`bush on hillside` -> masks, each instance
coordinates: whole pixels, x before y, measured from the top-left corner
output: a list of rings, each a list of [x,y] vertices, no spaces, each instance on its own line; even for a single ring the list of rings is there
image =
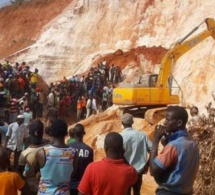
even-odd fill
[[[188,128],[188,129],[190,133],[198,143],[200,152],[200,160],[199,171],[196,179],[195,190],[195,195],[214,195],[215,189],[215,108],[212,107],[212,103],[210,103],[206,106],[207,112],[207,114],[205,115],[200,116],[199,121]]]

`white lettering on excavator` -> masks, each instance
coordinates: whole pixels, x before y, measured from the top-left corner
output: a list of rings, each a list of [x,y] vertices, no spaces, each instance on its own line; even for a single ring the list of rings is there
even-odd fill
[[[122,98],[122,94],[115,94],[115,97],[118,98]]]

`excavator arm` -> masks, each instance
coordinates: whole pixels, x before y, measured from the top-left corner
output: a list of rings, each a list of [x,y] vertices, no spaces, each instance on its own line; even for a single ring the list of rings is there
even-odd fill
[[[150,123],[150,124],[154,124],[161,120],[165,116],[166,106],[170,104],[176,104],[180,103],[178,95],[171,94],[171,86],[168,85],[169,78],[171,75],[172,67],[177,60],[184,54],[190,50],[198,44],[210,36],[215,40],[215,20],[211,18],[206,18],[203,23],[205,22],[208,29],[187,40],[187,38],[197,30],[201,24],[196,27],[188,34],[182,39],[177,42],[166,54],[162,60],[160,67],[160,71],[158,75],[145,75],[149,82],[152,77],[156,76],[157,80],[156,84],[150,85],[146,85],[142,83],[134,84],[124,84],[119,87],[114,89],[113,94],[113,103],[120,105],[127,105],[123,109],[124,112],[136,113],[140,113],[144,114],[144,119]]]
[[[194,32],[198,29],[201,24],[193,29],[191,32],[182,39],[176,43],[174,47],[168,51],[162,60],[159,73],[157,82],[156,87],[166,88],[168,83],[168,81],[171,71],[172,67],[172,63],[173,61],[175,62],[184,54],[190,50],[205,39],[209,37],[210,36],[212,36],[213,39],[215,39],[215,20],[212,18],[207,18],[206,17],[205,22],[207,26],[207,30],[206,30],[190,39],[186,41],[185,40]]]

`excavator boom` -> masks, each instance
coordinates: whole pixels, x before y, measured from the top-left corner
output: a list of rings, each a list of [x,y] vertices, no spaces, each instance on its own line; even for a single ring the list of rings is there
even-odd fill
[[[190,50],[205,39],[209,37],[210,36],[212,36],[213,39],[215,39],[215,23],[214,19],[210,18],[206,18],[205,21],[207,26],[207,30],[206,30],[190,39],[184,42],[183,41],[194,32],[199,28],[199,26],[195,27],[187,36],[178,42],[176,44],[173,48],[168,51],[162,60],[160,68],[160,70],[157,82],[157,87],[166,87],[168,83],[168,78],[169,78],[172,67],[172,60],[176,61],[175,62],[184,54]]]

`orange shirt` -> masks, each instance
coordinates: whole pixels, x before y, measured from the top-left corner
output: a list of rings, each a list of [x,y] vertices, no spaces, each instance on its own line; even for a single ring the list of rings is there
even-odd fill
[[[9,172],[5,171],[6,172],[0,172],[0,194],[3,195],[7,195],[5,194],[12,195],[17,195],[17,190],[19,190],[23,188],[25,183],[24,181],[18,173],[13,172]]]
[[[78,100],[77,105],[77,109],[82,109],[82,101],[80,100]]]
[[[85,98],[83,96],[82,101],[82,107],[86,107],[86,105],[87,103]]]

